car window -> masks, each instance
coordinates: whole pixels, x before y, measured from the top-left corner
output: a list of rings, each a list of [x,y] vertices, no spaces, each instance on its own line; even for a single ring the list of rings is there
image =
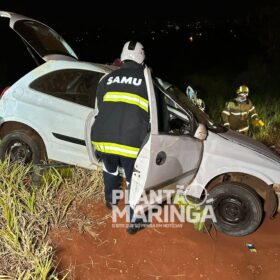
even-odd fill
[[[13,27],[15,31],[21,35],[25,40],[27,42],[38,52],[41,57],[51,54],[60,54],[74,57],[77,58],[74,52],[68,44],[64,41],[62,37],[49,27],[39,22],[33,20],[29,20],[25,19],[23,20],[18,20]]]
[[[171,99],[169,98],[160,91],[160,89],[155,86],[154,88],[155,92],[157,106],[158,124],[158,132],[173,135],[179,135],[190,134],[192,129],[192,125],[193,120],[190,114],[188,115]]]
[[[94,108],[95,104],[96,91],[97,85],[99,81],[103,74],[98,72],[91,71],[78,69],[64,69],[62,70],[57,70],[40,77],[32,82],[30,86],[32,89],[69,101],[89,107]]]
[[[226,128],[214,123],[207,114],[200,109],[196,106],[188,99],[187,95],[178,88],[175,86],[166,82],[164,82],[159,78],[155,78],[153,81],[155,85],[155,87],[158,87],[161,92],[165,94],[164,95],[175,103],[176,103],[178,108],[182,109],[182,112],[185,112],[185,114],[189,112],[193,115],[198,122],[203,124],[210,130],[214,132],[219,133],[226,132],[227,130]]]

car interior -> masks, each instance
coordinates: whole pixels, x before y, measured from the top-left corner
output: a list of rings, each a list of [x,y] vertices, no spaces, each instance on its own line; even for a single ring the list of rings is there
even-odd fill
[[[159,132],[164,134],[179,135],[187,135],[191,134],[192,128],[191,124],[192,122],[192,118],[191,114],[187,115],[185,111],[184,111],[167,95],[164,92],[159,86],[155,86],[155,94],[157,102],[158,124],[158,128]],[[169,92],[173,90],[172,88],[169,88]]]

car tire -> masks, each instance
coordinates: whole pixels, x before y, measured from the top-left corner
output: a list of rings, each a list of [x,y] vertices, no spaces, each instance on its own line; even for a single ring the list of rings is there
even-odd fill
[[[43,158],[42,154],[40,147],[42,142],[39,137],[35,134],[29,131],[13,131],[8,134],[4,136],[0,143],[0,159],[3,161],[8,155],[12,163],[17,161],[25,163],[23,164],[28,164],[32,162],[34,164],[38,164]]]
[[[213,198],[213,202],[214,211],[217,221],[215,224],[217,230],[231,236],[244,236],[249,234],[255,231],[260,225],[262,221],[263,215],[263,207],[260,198],[256,192],[252,189],[246,185],[241,184],[239,183],[233,182],[231,183],[224,183],[214,188],[210,193],[209,198]]]

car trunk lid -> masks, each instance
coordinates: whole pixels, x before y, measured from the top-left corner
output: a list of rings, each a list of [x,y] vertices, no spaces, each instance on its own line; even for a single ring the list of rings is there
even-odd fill
[[[45,61],[52,60],[77,60],[78,58],[76,54],[64,39],[55,31],[46,25],[40,22],[30,18],[14,13],[4,11],[0,11],[0,17],[10,18],[10,26],[24,41],[26,43]]]

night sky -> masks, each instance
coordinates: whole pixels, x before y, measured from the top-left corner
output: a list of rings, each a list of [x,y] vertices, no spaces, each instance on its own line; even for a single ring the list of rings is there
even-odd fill
[[[167,79],[172,82],[182,83],[184,77],[193,73],[197,74],[216,71],[225,72],[231,75],[247,70],[249,58],[261,52],[258,35],[258,30],[261,26],[251,24],[253,18],[259,16],[259,11],[265,9],[270,4],[250,4],[245,1],[185,1],[186,9],[181,1],[172,1],[168,4],[154,4],[156,8],[151,8],[149,2],[136,1],[113,3],[109,2],[97,5],[95,1],[92,8],[86,1],[75,1],[74,3],[58,1],[54,2],[44,1],[5,1],[1,0],[0,9],[20,13],[38,20],[50,26],[63,36],[72,47],[81,60],[102,63],[110,63],[120,55],[123,44],[128,40],[134,39],[140,41],[144,45],[147,58],[146,62],[157,75]],[[2,70],[2,84],[10,82],[25,71],[34,66],[24,46],[17,36],[8,27],[6,21],[1,19],[0,30],[5,39],[2,44],[0,61]]]

